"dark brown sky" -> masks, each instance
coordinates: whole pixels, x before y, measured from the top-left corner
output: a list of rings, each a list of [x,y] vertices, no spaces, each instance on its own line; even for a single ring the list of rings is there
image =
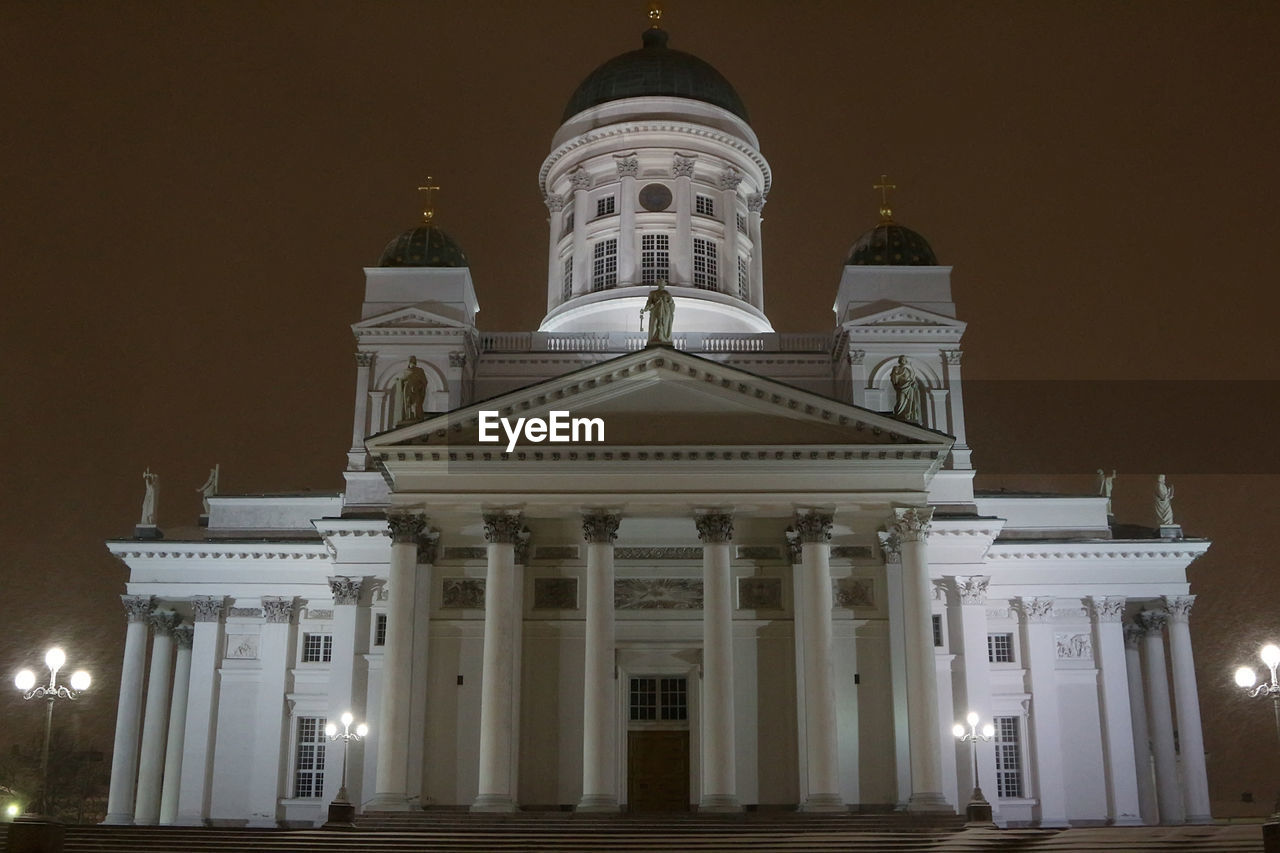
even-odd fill
[[[469,252],[485,330],[535,328],[545,305],[546,214],[535,178],[569,94],[594,66],[640,44],[642,2],[491,3],[471,2],[222,3],[10,3],[1,5],[0,260],[4,266],[2,438],[7,451],[0,518],[0,669],[8,672],[58,638],[100,678],[78,711],[87,739],[109,750],[124,623],[116,600],[125,576],[101,542],[128,534],[138,515],[144,466],[162,475],[161,526],[190,525],[199,509],[195,488],[216,460],[227,492],[340,488],[354,377],[348,325],[358,317],[364,265],[417,216],[416,184],[429,172],[443,185],[438,220]],[[965,340],[968,428],[983,486],[1090,490],[1096,466],[1120,468],[1115,500],[1123,520],[1150,523],[1150,483],[1162,469],[1179,490],[1174,511],[1189,533],[1217,540],[1191,576],[1201,600],[1193,618],[1215,801],[1276,787],[1257,756],[1275,754],[1269,714],[1236,699],[1228,671],[1257,637],[1280,637],[1275,558],[1260,537],[1275,526],[1280,466],[1271,425],[1277,418],[1276,288],[1280,257],[1280,130],[1274,45],[1280,42],[1280,7],[1273,3],[979,3],[742,2],[669,2],[671,45],[711,61],[741,93],[776,179],[764,221],[767,312],[780,331],[826,330],[844,252],[875,219],[874,179],[884,170],[900,185],[894,211],[954,267],[954,294],[970,330]],[[0,729],[22,733],[38,714],[0,690]]]

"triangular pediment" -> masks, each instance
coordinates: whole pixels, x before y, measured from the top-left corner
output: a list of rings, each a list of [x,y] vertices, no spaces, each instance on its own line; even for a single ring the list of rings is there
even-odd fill
[[[754,447],[911,446],[913,452],[946,452],[953,441],[949,436],[700,357],[666,348],[652,348],[632,353],[370,438],[366,446],[375,455],[392,450],[465,447],[504,452],[507,442],[502,427],[496,427],[499,444],[480,442],[481,413],[493,411],[513,425],[519,417],[548,420],[552,411],[567,412],[570,419],[599,419],[604,425],[604,442],[593,442],[591,447]],[[516,445],[522,449],[547,449],[548,442],[536,443],[522,438]]]
[[[454,319],[440,315],[416,306],[408,306],[368,318],[352,325],[353,332],[357,334],[365,330],[409,329],[422,328],[468,328],[464,324]]]
[[[850,318],[843,323],[844,328],[908,327],[925,327],[948,328],[962,333],[968,324],[954,318],[914,306],[897,303],[878,302],[863,307],[851,313]]]

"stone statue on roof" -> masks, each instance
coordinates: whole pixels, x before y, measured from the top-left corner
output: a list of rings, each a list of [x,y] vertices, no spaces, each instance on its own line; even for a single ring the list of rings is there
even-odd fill
[[[674,311],[674,299],[666,289],[666,280],[659,280],[655,289],[650,292],[647,302],[641,311],[641,315],[649,314],[648,330],[649,334],[647,346],[672,346],[672,327]]]

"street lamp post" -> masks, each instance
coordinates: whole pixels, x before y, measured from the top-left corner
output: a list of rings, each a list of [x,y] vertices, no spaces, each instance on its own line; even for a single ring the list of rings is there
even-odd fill
[[[368,734],[368,726],[363,723],[358,724],[353,732],[350,727],[355,718],[350,711],[343,713],[340,718],[344,730],[339,732],[336,724],[329,722],[325,728],[325,734],[329,741],[334,742],[339,740],[343,741],[341,783],[337,797],[330,804],[328,810],[328,819],[323,828],[338,828],[349,829],[354,827],[355,806],[349,801],[346,786],[346,753],[350,742],[362,740]]]
[[[988,742],[993,739],[995,730],[992,723],[986,723],[979,731],[980,716],[975,712],[970,712],[966,717],[969,727],[967,732],[963,724],[957,723],[953,728],[953,733],[958,740],[970,743],[973,762],[973,774],[974,788],[969,802],[966,807],[966,822],[972,824],[993,824],[993,814],[992,807],[983,794],[980,785],[977,751],[977,742]]]
[[[1270,681],[1259,684],[1255,671],[1249,667],[1239,667],[1234,674],[1236,684],[1255,698],[1270,698],[1273,704],[1278,742],[1280,742],[1280,682],[1277,678],[1277,669],[1280,665],[1280,646],[1268,644],[1261,648],[1260,657],[1270,670]],[[1263,825],[1264,853],[1280,853],[1280,796],[1278,796],[1271,815]]]

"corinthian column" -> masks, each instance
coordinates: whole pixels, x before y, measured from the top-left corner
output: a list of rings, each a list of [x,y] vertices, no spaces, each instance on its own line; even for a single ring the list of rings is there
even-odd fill
[[[1169,639],[1177,716],[1186,819],[1188,823],[1206,824],[1212,822],[1204,754],[1203,738],[1189,627],[1189,615],[1195,600],[1195,595],[1177,597],[1164,597],[1165,611],[1169,618]]]
[[[282,775],[281,769],[286,760],[289,733],[285,726],[286,714],[285,704],[288,674],[293,663],[291,637],[296,604],[292,597],[263,596],[261,602],[264,620],[260,628],[259,655],[260,666],[256,718],[253,725],[254,746],[247,779],[249,827],[277,827],[279,819]]]
[[[1147,711],[1144,690],[1140,646],[1145,633],[1142,627],[1133,623],[1126,623],[1124,629],[1126,667],[1133,736],[1133,748],[1141,817],[1144,824],[1155,825],[1159,822],[1154,781],[1152,770],[1152,760]]]
[[[375,357],[373,352],[356,352],[355,357],[357,368],[357,383],[353,426],[352,443],[349,453],[348,470],[363,470],[366,453],[363,442],[366,436],[370,434],[368,413],[370,380]]]
[[[584,168],[578,168],[570,177],[573,189],[574,226],[572,239],[573,255],[573,296],[591,291],[590,279],[591,269],[587,248],[586,236],[589,217],[587,195],[592,183],[591,175]]]
[[[373,810],[407,810],[407,751],[412,675],[414,584],[418,542],[426,526],[425,516],[414,512],[388,515],[392,544],[388,576],[388,617],[383,659],[379,729],[377,733],[377,757],[376,790],[369,808]]]
[[[929,574],[927,542],[933,511],[932,507],[900,507],[894,509],[894,518],[888,527],[901,552],[907,676],[908,725],[911,767],[911,795],[908,804],[908,811],[935,811],[951,809],[942,793],[941,738],[937,692],[937,667],[933,643],[931,598],[932,590]]]
[[[830,571],[830,539],[833,513],[809,510],[796,513],[794,526],[801,544],[796,615],[801,659],[798,694],[803,703],[802,716],[805,727],[801,738],[805,751],[805,798],[801,809],[808,811],[838,811],[844,809],[839,787],[839,746],[835,700],[833,661],[832,593]]]
[[[362,577],[334,576],[327,579],[334,604],[333,643],[327,693],[326,719],[336,721],[344,711],[353,711],[359,716],[359,706],[353,702],[353,686],[356,655],[356,637],[357,615],[363,581]],[[358,754],[352,749],[353,743],[348,743],[346,759],[350,780],[347,787],[351,802],[362,802],[362,774],[357,771],[363,762],[356,760],[364,754],[362,748]],[[322,800],[330,802],[337,797],[341,784],[342,772],[337,762],[332,762],[325,773]]]
[[[189,689],[181,777],[178,795],[178,814],[175,822],[184,825],[201,825],[208,816],[211,760],[214,734],[216,728],[217,670],[221,641],[224,597],[196,596],[191,601],[194,619],[191,666],[192,677]]]
[[[150,621],[154,636],[142,736],[142,747],[139,768],[137,794],[134,813],[134,822],[139,825],[153,825],[158,822],[164,755],[164,744],[170,693],[170,671],[172,660],[173,632],[180,622],[179,615],[171,611],[158,611],[151,614]]]
[[[1107,768],[1108,815],[1113,825],[1138,825],[1142,823],[1140,800],[1133,745],[1134,737],[1130,704],[1124,632],[1121,623],[1125,602],[1124,596],[1092,597],[1091,607],[1096,635],[1095,657],[1100,672],[1104,752]]]
[[[993,720],[990,677],[990,666],[988,661],[986,607],[990,577],[985,575],[950,577],[955,606],[950,611],[953,625],[959,624],[962,643],[960,650],[963,662],[964,709],[978,713],[983,721]],[[976,742],[970,746],[977,751],[978,779],[973,779],[968,787],[984,788],[992,792],[996,791],[994,750]],[[958,768],[964,791],[963,778],[973,772],[969,762],[962,762]],[[993,817],[997,814],[996,803],[992,803]]]
[[[192,660],[193,628],[189,626],[175,628],[173,634],[177,649],[164,764],[160,803],[159,822],[163,825],[173,824],[177,815],[179,790],[184,752],[185,731]]]
[[[1154,748],[1157,801],[1160,824],[1182,824],[1186,820],[1178,781],[1178,770],[1170,699],[1166,670],[1163,630],[1168,619],[1164,612],[1144,611],[1138,614],[1138,620],[1144,631],[1144,663],[1149,729]]]
[[[124,606],[128,622],[126,634],[109,789],[106,824],[129,824],[133,822],[134,789],[136,780],[138,744],[148,621],[155,602],[154,597],[121,595],[121,600]]]
[[[760,193],[752,193],[747,196],[749,235],[752,245],[750,264],[750,302],[754,307],[763,310],[763,276],[762,253],[762,209],[766,201],[766,196]]]
[[[673,284],[692,286],[692,237],[691,218],[693,205],[692,178],[697,157],[677,154],[673,157],[673,176],[675,180],[674,200],[676,215],[676,230],[672,241],[670,258],[671,264],[670,279]]]
[[[510,812],[516,810],[512,781],[514,706],[514,621],[518,615],[514,610],[515,545],[522,532],[524,518],[518,511],[484,514],[485,537],[488,543],[481,699],[478,795],[470,810],[478,812]]]
[[[1030,726],[1034,748],[1034,776],[1040,804],[1034,814],[1042,827],[1067,827],[1066,795],[1056,670],[1057,654],[1054,632],[1054,597],[1021,599],[1020,608],[1023,615],[1030,681],[1031,703]]]
[[[640,277],[636,262],[636,250],[637,238],[635,230],[636,182],[639,167],[637,155],[633,152],[626,155],[614,155],[619,179],[619,189],[617,204],[619,216],[618,259],[618,278],[619,286],[638,284]]]
[[[583,748],[583,782],[582,797],[576,809],[586,812],[618,812],[616,752],[617,707],[614,676],[615,628],[613,592],[614,582],[614,543],[620,522],[619,514],[597,511],[582,515],[582,526],[587,549]]]
[[[732,622],[733,610],[732,578],[730,568],[730,545],[733,533],[733,519],[730,513],[709,513],[696,516],[695,523],[703,546],[704,598],[703,627],[703,661],[701,739],[702,759],[701,766],[702,788],[699,812],[734,812],[742,810],[736,794],[735,731]]]

